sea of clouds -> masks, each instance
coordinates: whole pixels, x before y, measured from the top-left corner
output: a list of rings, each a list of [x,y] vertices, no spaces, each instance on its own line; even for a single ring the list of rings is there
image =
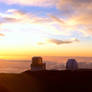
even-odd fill
[[[92,57],[59,57],[61,56],[57,57],[59,56],[54,56],[50,57],[46,56],[47,57],[43,57],[43,62],[47,63],[46,64],[46,69],[49,70],[65,70],[66,69],[65,66],[66,68],[66,63],[69,58],[73,58],[77,60],[79,68],[84,69],[84,68],[88,69],[92,69]],[[31,69],[30,64],[31,66],[31,60],[10,60],[12,61],[8,60],[0,60],[0,73],[18,73]]]

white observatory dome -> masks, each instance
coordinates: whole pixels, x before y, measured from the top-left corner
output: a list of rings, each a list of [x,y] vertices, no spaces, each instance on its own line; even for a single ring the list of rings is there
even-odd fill
[[[68,59],[67,63],[66,64],[66,69],[69,70],[77,70],[78,68],[78,64],[76,60],[74,59]]]

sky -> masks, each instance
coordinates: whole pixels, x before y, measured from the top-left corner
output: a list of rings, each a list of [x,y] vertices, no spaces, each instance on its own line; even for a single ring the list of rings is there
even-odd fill
[[[84,56],[91,57],[92,55],[92,7],[92,0],[0,0],[0,58],[3,59],[23,59],[27,58],[31,56]]]

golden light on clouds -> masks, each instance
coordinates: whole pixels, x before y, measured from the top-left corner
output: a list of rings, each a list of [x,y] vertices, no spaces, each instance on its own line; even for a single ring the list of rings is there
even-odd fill
[[[91,44],[92,36],[92,23],[91,18],[92,20],[92,1],[90,0],[80,0],[25,0],[0,0],[0,2],[2,2],[7,5],[6,9],[6,10],[0,12],[0,55],[13,55],[18,56],[16,55],[23,56],[27,55],[29,56],[36,55],[40,56],[38,55],[48,56],[46,55],[53,56],[73,56],[71,55],[78,56],[91,56],[92,54],[91,49],[92,51],[92,42]],[[22,7],[19,8],[13,7],[15,4]],[[7,8],[9,6],[11,6],[12,4],[12,8]],[[35,12],[31,12],[33,8]]]

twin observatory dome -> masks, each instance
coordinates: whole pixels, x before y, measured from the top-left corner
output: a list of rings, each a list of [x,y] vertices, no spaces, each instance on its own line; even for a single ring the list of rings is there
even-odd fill
[[[37,71],[46,70],[46,63],[43,63],[42,57],[32,57],[31,71]],[[68,61],[66,63],[66,70],[77,70],[78,68],[78,64],[76,60],[74,59],[68,59]]]

